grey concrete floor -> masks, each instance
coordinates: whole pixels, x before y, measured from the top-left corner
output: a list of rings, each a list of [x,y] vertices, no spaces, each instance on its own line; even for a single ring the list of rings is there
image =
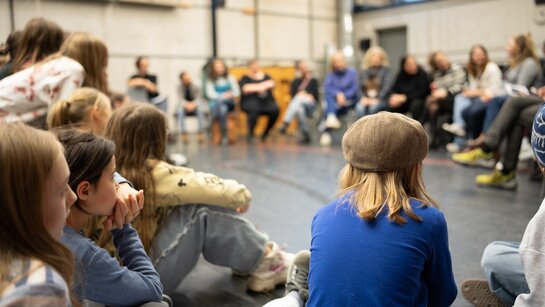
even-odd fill
[[[339,146],[324,148],[317,146],[296,146],[294,138],[273,137],[267,144],[248,145],[243,141],[228,147],[213,146],[209,144],[198,144],[194,138],[186,145],[179,142],[169,147],[169,152],[180,152],[189,156],[189,166],[199,171],[210,172],[224,178],[234,179],[246,185],[253,194],[252,204],[245,217],[255,223],[259,229],[269,234],[271,239],[285,245],[287,251],[293,252],[310,247],[310,226],[312,218],[317,209],[334,199],[338,172],[344,164]],[[496,240],[520,241],[527,223],[538,209],[540,202],[540,183],[530,182],[528,171],[520,170],[518,176],[518,188],[517,192],[477,188],[474,184],[474,176],[489,170],[468,168],[456,165],[450,161],[448,154],[443,151],[432,151],[424,163],[424,178],[428,191],[440,203],[440,207],[445,213],[449,229],[449,238],[455,276],[458,287],[465,278],[484,276],[480,268],[480,260],[483,249],[490,242]],[[281,287],[270,293],[260,294],[246,292],[245,278],[233,277],[229,269],[218,267],[201,260],[195,269],[182,283],[173,298],[177,306],[260,306],[283,293]],[[471,306],[460,294],[452,306]]]

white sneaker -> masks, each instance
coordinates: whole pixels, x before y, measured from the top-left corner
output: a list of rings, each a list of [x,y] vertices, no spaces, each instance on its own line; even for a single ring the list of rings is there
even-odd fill
[[[325,123],[325,127],[327,128],[338,129],[341,127],[341,123],[335,114],[328,114]]]
[[[531,146],[529,142],[527,137],[524,137],[521,143],[521,147],[519,155],[519,161],[523,161],[531,159],[534,157],[534,154]]]
[[[320,141],[319,140],[320,145],[326,147],[331,145],[331,135],[327,132],[325,132],[321,134]]]
[[[297,299],[290,295],[289,295],[271,301],[264,305],[263,307],[299,307],[303,306]]]
[[[442,123],[442,129],[452,134],[457,136],[464,137],[466,136],[466,133],[465,129],[461,126],[455,123],[449,124],[448,123],[444,123],[443,125]]]
[[[248,279],[248,288],[255,292],[264,292],[272,290],[278,285],[286,283],[287,278],[288,268],[291,264],[295,256],[294,254],[288,253],[281,250],[277,243],[271,241],[267,244],[270,248],[270,252],[262,258],[256,269],[251,273]]]
[[[169,156],[168,159],[170,163],[176,166],[186,166],[188,163],[189,162],[187,157],[185,155],[178,153],[174,153]]]
[[[457,153],[461,152],[463,148],[459,144],[455,143],[448,143],[446,146],[447,151],[451,153]]]

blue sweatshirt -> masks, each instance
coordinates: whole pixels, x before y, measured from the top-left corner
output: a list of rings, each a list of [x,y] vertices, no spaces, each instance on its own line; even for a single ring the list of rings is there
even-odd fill
[[[99,247],[91,240],[83,236],[71,227],[65,226],[61,240],[75,253],[77,273],[75,292],[80,300],[87,300],[108,305],[118,306],[139,305],[153,301],[157,302],[161,301],[163,288],[160,279],[144,249],[137,232],[127,223],[122,230],[116,229],[111,231],[115,247],[124,266],[120,266],[119,262],[110,256],[107,251]]]
[[[402,214],[409,222],[401,225],[388,221],[385,211],[381,213],[374,222],[366,222],[347,204],[339,205],[337,200],[318,211],[313,220],[309,280],[309,299],[306,306],[346,307],[351,306],[404,306],[449,306],[456,298],[457,290],[453,275],[448,244],[447,227],[443,214],[437,208],[425,207],[421,208],[419,202],[411,200],[413,211],[424,220],[418,222]]]
[[[324,84],[325,92],[325,96],[335,96],[339,92],[343,92],[346,98],[350,100],[354,100],[357,98],[358,88],[359,86],[358,75],[355,69],[351,68],[347,68],[342,71],[333,71],[327,74]]]

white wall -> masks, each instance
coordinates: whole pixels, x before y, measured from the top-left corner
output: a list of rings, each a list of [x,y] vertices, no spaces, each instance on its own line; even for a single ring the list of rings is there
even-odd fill
[[[472,45],[479,43],[484,45],[488,50],[492,59],[499,62],[504,62],[506,58],[505,45],[508,38],[521,33],[530,32],[539,47],[545,39],[545,26],[536,24],[533,19],[536,8],[533,0],[444,0],[432,3],[418,4],[357,14],[354,19],[356,42],[363,37],[372,38],[373,44],[377,42],[377,30],[403,26],[407,26],[407,50],[418,58],[421,64],[425,64],[427,56],[431,51],[442,50],[455,62],[466,63],[468,56],[468,52]]]
[[[125,91],[128,76],[134,72],[134,60],[137,55],[149,55],[151,60],[150,71],[158,75],[159,91],[168,95],[174,100],[178,74],[185,69],[196,77],[200,77],[200,70],[206,59],[212,55],[210,0],[178,0],[183,4],[175,8],[119,3],[115,1],[81,0],[15,0],[14,5],[16,29],[22,29],[27,21],[34,17],[44,17],[55,21],[67,31],[84,31],[93,33],[104,39],[110,51],[109,79],[112,90]],[[240,65],[255,57],[259,58],[263,65],[291,65],[295,59],[309,59],[318,72],[326,44],[336,43],[337,37],[335,0],[258,0],[258,6],[254,8],[254,0],[226,0],[226,7],[217,11],[217,21],[218,55],[227,59],[230,65]],[[0,0],[0,40],[5,40],[10,31],[10,18],[8,0]],[[247,8],[257,9],[257,14],[245,13]],[[257,45],[256,41],[256,15],[257,19]]]

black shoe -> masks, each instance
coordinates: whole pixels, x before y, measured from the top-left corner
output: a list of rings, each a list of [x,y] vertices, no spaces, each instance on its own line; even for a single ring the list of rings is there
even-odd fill
[[[279,131],[280,134],[285,135],[287,131],[288,126],[289,124],[285,122],[283,122],[281,126],[278,131]]]
[[[298,142],[299,144],[306,145],[311,143],[311,139],[309,133],[307,132],[302,132],[302,136],[301,138]]]
[[[543,175],[537,163],[538,162],[532,162],[532,170],[530,174],[529,179],[531,181],[540,181],[543,179]]]

